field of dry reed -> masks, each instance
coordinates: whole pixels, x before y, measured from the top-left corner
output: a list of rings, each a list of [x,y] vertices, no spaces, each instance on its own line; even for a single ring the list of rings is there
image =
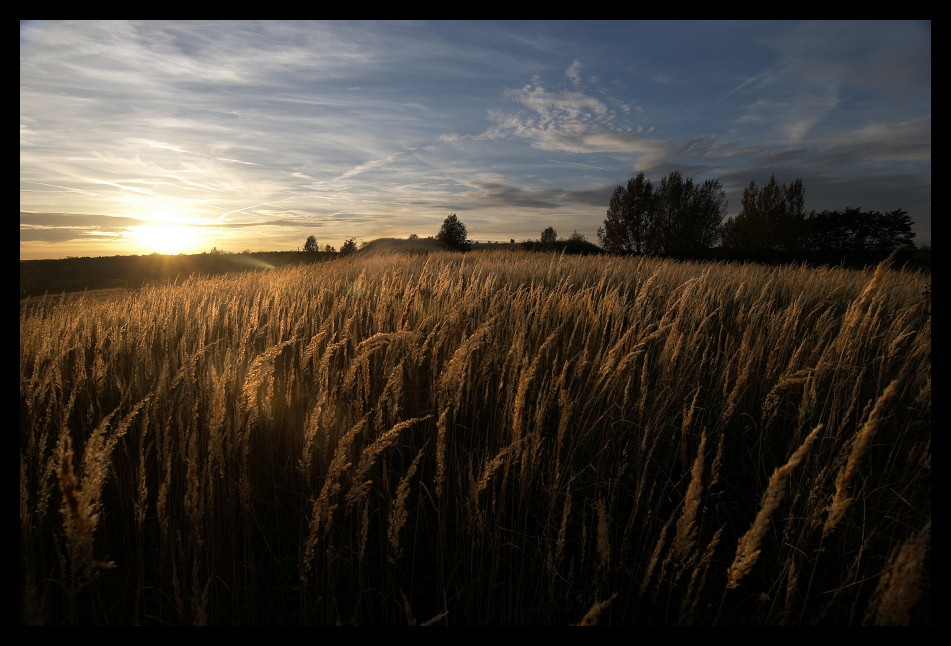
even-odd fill
[[[881,266],[864,271],[499,252],[351,259],[149,287],[113,299],[49,299],[20,307],[20,624],[702,625],[931,624],[931,319],[922,295],[931,277]]]

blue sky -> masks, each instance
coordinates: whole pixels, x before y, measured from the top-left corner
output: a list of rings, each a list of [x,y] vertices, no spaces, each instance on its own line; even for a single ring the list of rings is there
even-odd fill
[[[302,246],[308,235],[339,248],[344,240],[434,235],[447,215],[455,212],[474,240],[535,239],[550,225],[564,238],[576,230],[594,242],[614,187],[642,171],[656,182],[674,169],[695,180],[720,179],[727,192],[730,216],[738,212],[743,188],[751,182],[804,180],[806,209],[907,210],[915,223],[916,243],[931,243],[931,26],[929,21],[804,22],[800,21],[204,22],[25,22],[20,23],[20,259],[164,252],[290,250]]]

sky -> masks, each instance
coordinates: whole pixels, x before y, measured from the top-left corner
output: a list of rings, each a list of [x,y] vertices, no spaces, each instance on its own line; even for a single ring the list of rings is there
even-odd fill
[[[729,215],[738,214],[745,186],[803,179],[806,211],[846,208],[909,212],[917,244],[931,244],[931,21],[452,21],[392,22],[20,21],[20,259],[143,254],[296,250],[310,235],[339,249],[344,240],[436,235],[448,214],[456,213],[473,241],[535,240],[550,225],[564,238],[577,231],[594,243],[614,188],[641,172],[656,183],[674,170],[698,182],[717,178],[727,193]]]

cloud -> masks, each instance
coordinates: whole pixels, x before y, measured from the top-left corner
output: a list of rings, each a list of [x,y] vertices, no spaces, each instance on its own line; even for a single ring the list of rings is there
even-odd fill
[[[109,229],[142,225],[147,222],[137,218],[92,214],[60,213],[53,213],[20,211],[20,226],[41,227],[67,227],[80,229],[92,227]]]
[[[627,121],[631,106],[608,98],[602,99],[580,90],[549,91],[538,82],[507,92],[508,97],[526,109],[518,112],[490,111],[489,117],[496,125],[476,138],[486,140],[513,138],[526,140],[535,148],[553,152],[584,153],[622,153],[658,157],[671,150],[670,144],[651,139],[638,132]],[[445,141],[458,142],[459,135],[445,137]],[[575,61],[570,69],[580,68],[580,61]]]
[[[546,151],[579,154],[617,154],[635,157],[639,168],[648,169],[669,160],[684,156],[703,157],[719,154],[723,148],[712,135],[697,136],[681,141],[660,139],[654,136],[655,129],[631,122],[632,115],[639,115],[640,110],[599,91],[598,97],[583,89],[550,91],[537,81],[516,90],[509,90],[506,95],[526,109],[515,112],[495,109],[488,114],[495,125],[476,138],[485,140],[518,139],[529,142],[532,147]],[[460,136],[446,137],[445,141],[459,142]],[[577,59],[569,69],[579,69],[581,64]]]
[[[218,216],[217,220],[222,221],[227,217],[239,213],[245,213],[257,209],[262,206],[268,206],[280,204],[293,200],[298,196],[294,195],[289,197],[279,200],[265,202],[236,209],[229,211]]]
[[[398,152],[390,155],[384,159],[374,160],[366,162],[341,174],[335,179],[339,180],[346,179],[355,175],[357,175],[369,170],[380,168],[393,162],[398,157],[403,154]]]
[[[122,217],[94,214],[56,213],[20,211],[20,242],[47,242],[51,243],[83,240],[90,241],[115,239],[128,231],[129,227],[140,226],[148,222],[136,218]]]
[[[122,190],[134,192],[157,197],[165,197],[164,195],[133,186],[125,185],[114,182],[89,178],[83,178],[87,181],[96,184],[101,184],[111,186]]]
[[[908,169],[923,164],[930,166],[931,154],[931,116],[902,123],[876,123],[823,138],[814,138],[805,145],[775,150],[764,148],[750,151],[750,164],[757,166],[774,166],[780,163],[800,171],[825,172],[838,176],[845,174],[854,175],[858,181],[864,176],[895,172],[903,165]]]
[[[579,59],[575,59],[565,72],[565,75],[576,87],[580,85],[582,81],[581,76],[581,69],[584,67]]]
[[[482,208],[491,207],[549,209],[556,209],[563,205],[564,192],[558,189],[540,190],[531,190],[483,177],[465,183],[475,191],[466,194],[466,201],[474,203]]]
[[[921,118],[915,111],[930,100],[930,90],[922,95],[923,88],[930,88],[930,24],[925,34],[924,26],[913,21],[862,21],[845,23],[830,21],[792,23],[789,29],[760,40],[765,47],[775,52],[778,58],[764,69],[741,83],[719,99],[717,104],[734,95],[751,100],[735,122],[739,124],[757,124],[780,135],[784,141],[795,144],[815,134],[820,137],[826,136],[824,130],[840,128],[840,120],[846,112],[851,123],[864,119],[870,122],[887,120],[899,115],[903,118]],[[892,98],[905,93],[907,100],[896,101]]]
[[[549,92],[539,85],[527,85],[521,89],[509,91],[509,96],[518,102],[535,112],[538,116],[540,126],[544,127],[554,124],[576,121],[593,121],[604,120],[608,113],[608,108],[601,100],[578,91]]]

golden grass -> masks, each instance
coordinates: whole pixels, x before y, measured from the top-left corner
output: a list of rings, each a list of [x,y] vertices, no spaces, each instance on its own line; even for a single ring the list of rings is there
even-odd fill
[[[254,624],[413,624],[418,616],[464,624],[652,623],[657,624],[921,624],[930,622],[930,317],[920,303],[925,276],[882,266],[870,270],[687,263],[645,258],[592,258],[509,252],[370,257],[154,286],[114,299],[42,299],[20,308],[20,431],[21,623]]]
[[[770,522],[771,515],[775,512],[785,495],[785,488],[791,473],[805,458],[818,433],[823,429],[821,423],[808,435],[803,443],[783,466],[776,469],[771,476],[755,519],[751,527],[738,541],[736,556],[728,571],[727,589],[733,589],[739,586],[740,581],[748,574],[758,559],[761,552],[760,548]]]
[[[882,416],[882,410],[887,401],[893,397],[898,385],[897,380],[890,383],[883,393],[876,401],[875,405],[868,418],[854,438],[847,462],[844,467],[840,470],[835,483],[835,493],[833,499],[828,508],[828,516],[823,528],[823,537],[827,536],[835,527],[842,518],[853,501],[848,495],[848,487],[858,471],[860,461],[866,452]]]

